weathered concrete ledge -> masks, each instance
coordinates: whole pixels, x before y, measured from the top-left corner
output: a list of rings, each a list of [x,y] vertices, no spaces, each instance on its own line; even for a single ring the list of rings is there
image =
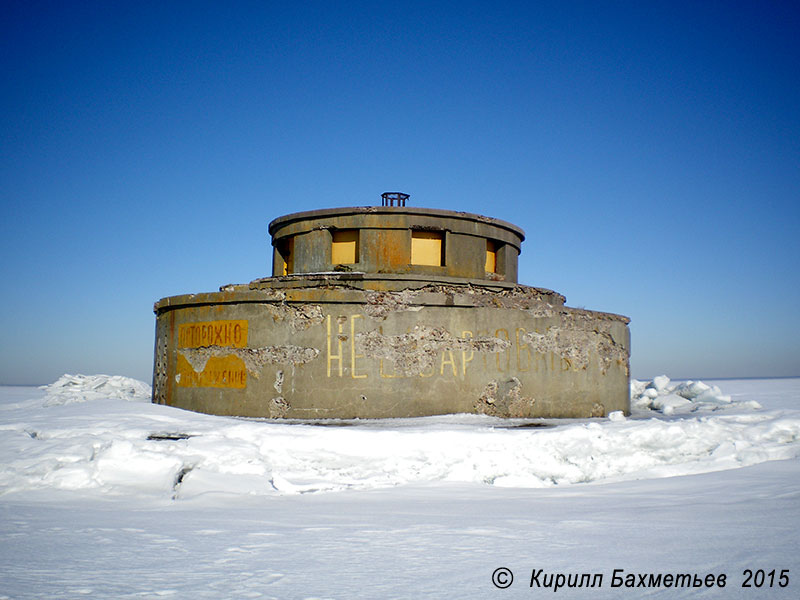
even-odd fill
[[[565,300],[564,296],[548,289],[531,287],[508,282],[487,282],[483,280],[469,280],[461,278],[441,278],[433,282],[423,277],[404,276],[382,277],[355,277],[362,274],[327,273],[304,276],[288,276],[257,279],[248,284],[229,284],[221,287],[219,292],[189,294],[164,298],[155,303],[154,310],[157,314],[163,308],[213,303],[226,304],[249,302],[312,302],[323,303],[374,302],[382,293],[386,299],[397,298],[396,292],[417,304],[475,306],[488,304],[522,308],[543,303],[553,306],[563,306]]]

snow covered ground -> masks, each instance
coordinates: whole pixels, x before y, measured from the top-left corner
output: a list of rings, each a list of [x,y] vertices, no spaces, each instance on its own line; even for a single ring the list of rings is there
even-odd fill
[[[558,588],[558,597],[592,598],[641,597],[798,598],[800,587],[800,379],[675,383],[662,376],[651,382],[632,382],[633,416],[611,415],[609,419],[560,421],[502,420],[470,414],[400,420],[303,423],[257,421],[202,415],[150,404],[147,384],[120,377],[65,376],[45,389],[0,387],[0,598],[520,598],[552,594],[557,575],[591,574],[598,587]],[[614,569],[647,577],[672,574],[726,575],[726,587],[612,587]],[[491,576],[501,566],[513,572],[514,581],[506,590],[494,586]],[[742,587],[748,569],[753,570],[752,587]],[[498,584],[511,581],[507,573],[497,572]]]

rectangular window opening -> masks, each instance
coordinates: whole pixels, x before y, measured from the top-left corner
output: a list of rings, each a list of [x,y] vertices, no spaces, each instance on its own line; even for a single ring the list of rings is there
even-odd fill
[[[485,271],[488,273],[497,273],[497,251],[498,245],[495,241],[491,240],[486,240],[486,250]]]
[[[287,275],[294,272],[294,260],[293,253],[294,238],[292,237],[281,239],[276,246],[278,252],[281,257],[283,266],[281,275]]]
[[[445,255],[444,232],[437,231],[412,230],[411,251],[411,265],[445,266]]]
[[[359,239],[358,230],[355,229],[351,230],[332,230],[331,262],[333,265],[340,264],[353,264],[359,262]]]

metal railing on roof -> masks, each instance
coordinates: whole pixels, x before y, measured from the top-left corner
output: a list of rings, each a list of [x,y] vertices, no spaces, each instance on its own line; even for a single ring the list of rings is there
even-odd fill
[[[406,206],[406,201],[411,195],[399,192],[386,192],[381,195],[382,199],[382,206],[395,206],[402,207]]]

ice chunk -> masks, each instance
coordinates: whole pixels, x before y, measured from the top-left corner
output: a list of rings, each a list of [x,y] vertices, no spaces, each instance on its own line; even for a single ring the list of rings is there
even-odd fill
[[[731,397],[723,394],[718,386],[712,386],[704,391],[695,398],[695,401],[700,402],[705,402],[725,404],[731,403]]]
[[[687,409],[690,411],[693,403],[689,400],[675,394],[665,394],[654,399],[651,407],[667,415],[675,414],[676,411],[682,412]]]
[[[683,397],[689,399],[693,399],[710,389],[710,386],[700,381],[688,381],[680,384],[675,388],[674,392]]]
[[[651,386],[660,392],[665,391],[669,385],[670,381],[669,377],[665,375],[661,375],[654,378],[651,384]]]

